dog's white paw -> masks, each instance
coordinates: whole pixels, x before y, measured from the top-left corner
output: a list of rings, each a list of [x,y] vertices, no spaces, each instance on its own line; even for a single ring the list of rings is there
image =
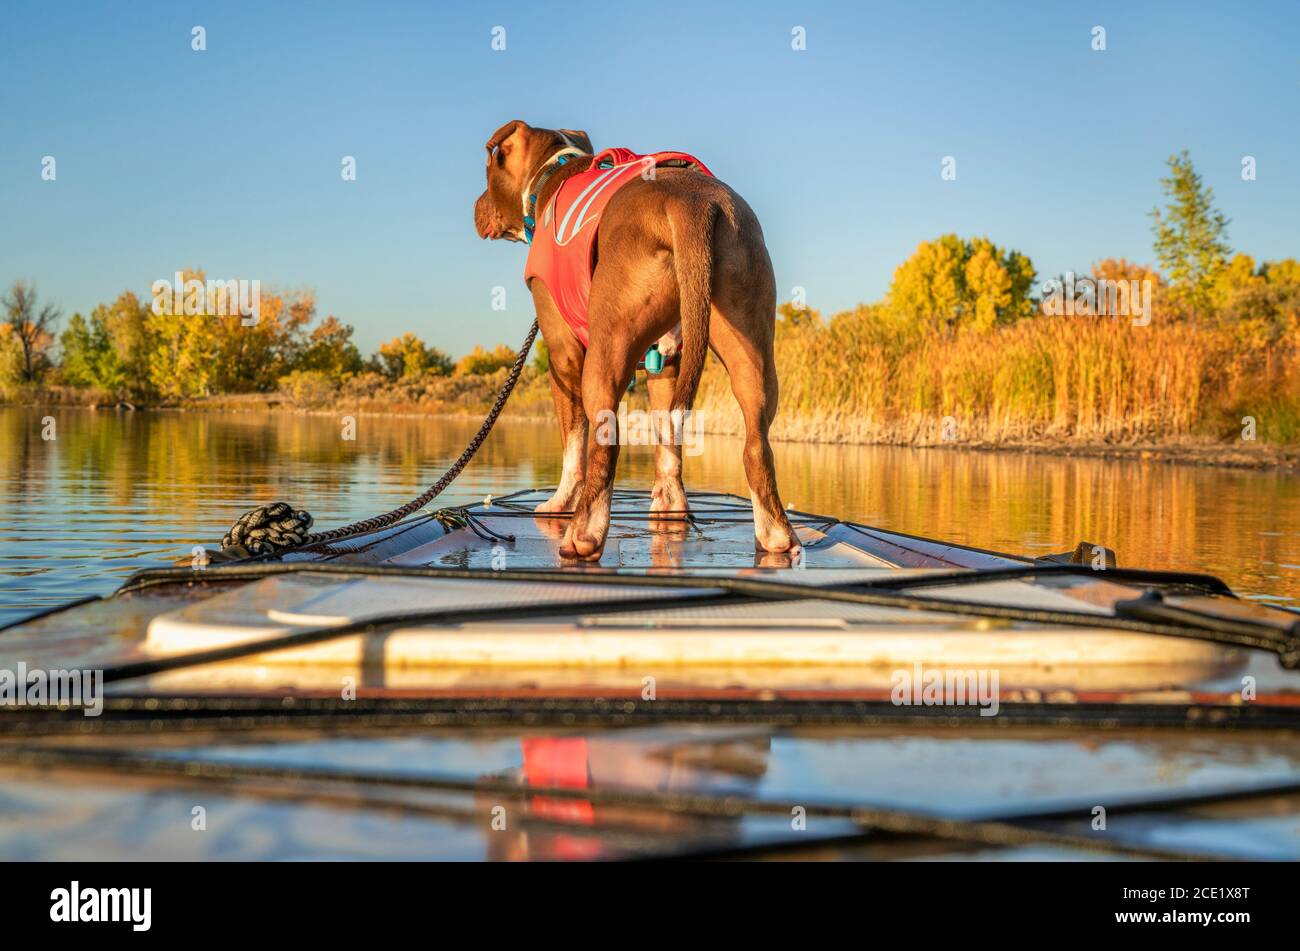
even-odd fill
[[[786,518],[780,520],[761,525],[756,524],[756,531],[755,540],[757,549],[771,554],[788,553],[794,554],[800,546],[797,536]]]
[[[571,512],[576,503],[578,493],[564,495],[557,493],[545,501],[536,505],[534,511],[538,513],[556,513]]]
[[[683,513],[689,511],[689,505],[683,483],[678,479],[662,479],[653,485],[650,509],[650,513],[667,512]]]
[[[596,537],[584,529],[579,530],[571,524],[560,545],[559,552],[562,559],[598,562],[603,553],[605,539]]]

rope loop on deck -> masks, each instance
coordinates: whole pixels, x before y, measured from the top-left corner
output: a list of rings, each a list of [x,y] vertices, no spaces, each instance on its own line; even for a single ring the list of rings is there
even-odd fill
[[[539,329],[535,319],[499,393],[479,429],[466,448],[442,476],[417,497],[392,511],[328,531],[306,535],[313,521],[311,515],[281,502],[255,509],[240,517],[223,538],[223,549],[242,547],[252,555],[275,554],[294,548],[310,546],[381,529],[401,520],[425,507],[459,476],[485,441],[518,381]],[[287,518],[287,512],[293,512],[294,519],[291,524]],[[255,549],[249,541],[259,545]]]
[[[222,549],[242,547],[254,555],[268,554],[302,545],[308,537],[308,532],[314,520],[308,512],[295,509],[286,502],[276,502],[269,505],[259,506],[242,515],[232,526],[222,539]]]

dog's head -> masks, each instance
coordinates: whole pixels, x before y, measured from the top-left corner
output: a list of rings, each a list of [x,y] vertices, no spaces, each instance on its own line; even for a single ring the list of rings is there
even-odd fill
[[[513,120],[497,130],[486,143],[487,160],[486,171],[487,187],[475,204],[474,212],[475,226],[480,238],[524,241],[523,202],[524,192],[548,158],[564,147],[578,147],[589,153],[593,150],[586,132],[565,129],[551,130],[531,127],[521,120]]]

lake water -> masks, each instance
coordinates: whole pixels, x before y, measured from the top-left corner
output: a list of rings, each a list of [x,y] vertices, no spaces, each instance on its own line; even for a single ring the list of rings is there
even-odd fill
[[[390,509],[416,495],[460,453],[478,421],[358,416],[354,440],[343,439],[343,423],[337,418],[279,413],[199,413],[0,408],[0,622],[73,598],[111,591],[133,569],[170,563],[198,544],[217,545],[232,520],[254,505],[281,498],[309,510],[322,530]],[[1300,480],[1289,474],[1055,456],[890,448],[777,444],[775,448],[783,498],[800,509],[992,549],[1033,554],[1070,550],[1081,539],[1115,548],[1122,565],[1207,571],[1223,578],[1241,595],[1300,599]],[[556,483],[560,470],[559,439],[553,425],[502,420],[466,472],[439,500],[446,505]],[[698,457],[686,460],[687,488],[746,492],[737,439],[710,436]],[[649,488],[652,472],[651,449],[628,448],[620,460],[619,485]]]

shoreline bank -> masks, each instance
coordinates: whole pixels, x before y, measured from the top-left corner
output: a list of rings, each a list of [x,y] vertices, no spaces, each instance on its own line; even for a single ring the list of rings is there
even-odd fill
[[[1061,437],[999,441],[978,439],[941,441],[915,433],[912,438],[870,438],[849,433],[830,440],[819,435],[824,426],[809,425],[809,420],[796,416],[776,422],[771,437],[773,443],[847,447],[882,447],[904,449],[1034,455],[1063,458],[1095,458],[1120,461],[1278,472],[1300,472],[1300,445],[1274,446],[1262,443],[1226,443],[1203,438],[1181,438],[1145,443],[1110,443]],[[0,403],[0,407],[27,409],[70,409],[101,413],[129,412],[246,414],[261,413],[331,417],[346,415],[371,418],[438,419],[480,422],[485,410],[446,411],[404,406],[390,408],[298,406],[272,393],[219,397],[208,400],[142,406],[62,402]],[[551,423],[555,420],[548,406],[544,409],[525,408],[512,412],[508,407],[500,419],[512,422]],[[726,414],[722,414],[723,426],[702,428],[707,435],[737,438],[742,434]]]

